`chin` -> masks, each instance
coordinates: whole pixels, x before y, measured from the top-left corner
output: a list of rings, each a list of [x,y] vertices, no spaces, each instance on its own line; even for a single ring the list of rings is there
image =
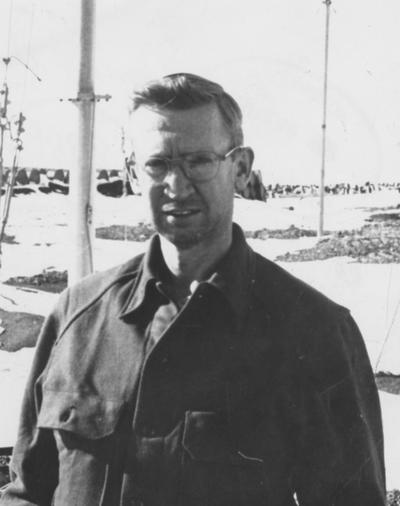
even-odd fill
[[[179,249],[182,250],[187,250],[192,248],[200,244],[204,239],[204,235],[200,232],[189,231],[185,232],[175,233],[162,232],[161,230],[160,234],[167,240]]]
[[[156,227],[158,233],[177,248],[181,250],[187,250],[197,246],[205,242],[210,235],[210,231],[206,226],[186,227],[178,228],[180,227],[160,226],[162,227]]]
[[[219,242],[224,234],[221,226],[213,226],[209,223],[200,225],[180,228],[178,227],[171,227],[164,223],[162,225],[163,226],[155,227],[159,234],[180,250],[188,250],[200,245],[207,246],[211,246],[214,244]]]

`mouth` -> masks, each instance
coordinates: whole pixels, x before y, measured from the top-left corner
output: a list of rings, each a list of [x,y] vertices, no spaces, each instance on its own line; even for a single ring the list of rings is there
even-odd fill
[[[200,209],[194,207],[186,208],[178,208],[170,206],[165,206],[162,210],[163,214],[165,217],[166,221],[172,225],[177,225],[181,224],[182,225],[192,223],[192,220],[200,213]]]
[[[167,216],[167,217],[178,218],[183,218],[192,216],[199,213],[200,211],[201,210],[195,207],[184,207],[186,208],[172,206],[168,205],[165,205],[162,209],[163,214]]]
[[[197,213],[199,211],[195,210],[173,210],[169,211],[164,211],[164,214],[172,216],[180,217],[183,216],[189,216]]]

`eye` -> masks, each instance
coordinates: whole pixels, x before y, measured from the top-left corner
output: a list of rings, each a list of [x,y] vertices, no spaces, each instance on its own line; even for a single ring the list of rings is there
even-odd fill
[[[157,174],[165,172],[167,169],[167,165],[165,161],[165,160],[158,158],[151,158],[146,161],[144,166],[145,170],[153,174]]]
[[[206,166],[209,164],[213,164],[214,160],[212,153],[202,152],[197,152],[199,153],[194,153],[186,156],[185,161],[192,167],[199,167]]]

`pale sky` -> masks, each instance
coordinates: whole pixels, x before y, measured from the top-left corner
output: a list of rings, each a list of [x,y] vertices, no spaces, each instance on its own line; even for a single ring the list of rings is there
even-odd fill
[[[121,168],[120,133],[129,92],[137,83],[169,73],[187,70],[220,82],[237,100],[243,108],[246,143],[254,148],[256,155],[255,168],[263,170],[264,182],[318,183],[321,164],[321,137],[325,15],[326,8],[321,0],[247,0],[243,2],[232,0],[97,0],[95,64],[95,87],[98,94],[110,93],[113,100],[98,104],[96,117],[95,168]],[[331,16],[327,135],[326,182],[379,180],[400,181],[400,3],[396,0],[332,0]],[[76,97],[78,76],[80,0],[0,0],[0,56],[14,55],[27,63],[42,79],[41,84],[15,60],[9,65],[8,80],[11,90],[10,111],[16,115],[21,109],[27,117],[21,164],[28,166],[73,168],[76,163],[76,111],[73,105],[58,99]],[[0,79],[4,79],[4,65],[0,70]]]

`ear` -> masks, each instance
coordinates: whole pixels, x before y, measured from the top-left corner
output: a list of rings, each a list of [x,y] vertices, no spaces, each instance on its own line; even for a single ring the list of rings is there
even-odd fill
[[[235,180],[235,189],[237,192],[241,192],[245,190],[248,181],[250,176],[253,163],[254,159],[254,154],[253,150],[249,147],[242,147],[237,155],[237,159],[235,163],[236,167]]]

